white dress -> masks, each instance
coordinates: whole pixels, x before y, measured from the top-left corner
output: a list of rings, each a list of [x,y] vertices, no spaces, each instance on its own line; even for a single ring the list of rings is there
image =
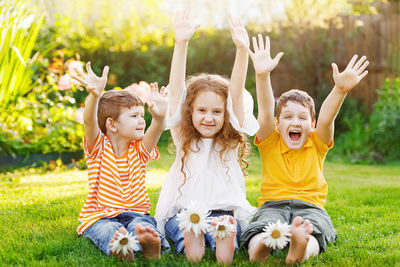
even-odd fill
[[[167,220],[189,206],[191,202],[200,202],[207,210],[233,210],[234,216],[243,230],[246,228],[251,217],[257,209],[249,204],[246,198],[246,193],[244,177],[238,161],[238,149],[229,149],[223,154],[224,160],[221,160],[219,152],[221,148],[217,145],[213,146],[213,138],[203,138],[198,142],[199,152],[191,152],[186,158],[184,170],[186,174],[186,183],[182,186],[185,177],[181,170],[181,158],[183,154],[179,137],[179,127],[177,127],[181,119],[181,107],[186,97],[186,89],[184,89],[177,110],[173,116],[168,118],[167,125],[167,129],[171,129],[171,133],[176,150],[176,158],[161,189],[155,213],[155,218],[157,221],[157,227],[160,232],[164,233],[164,227]],[[251,95],[244,89],[245,118],[243,128],[240,128],[238,121],[233,112],[232,105],[232,101],[230,95],[228,96],[227,109],[229,113],[231,125],[237,130],[253,136],[257,131],[259,126],[253,114],[253,101]],[[194,142],[191,147],[195,148]]]

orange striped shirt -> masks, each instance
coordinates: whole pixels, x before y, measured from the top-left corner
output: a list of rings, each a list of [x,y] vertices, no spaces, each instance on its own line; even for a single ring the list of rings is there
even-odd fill
[[[130,145],[127,153],[118,159],[114,154],[110,140],[100,131],[90,154],[86,140],[84,140],[84,148],[88,171],[89,192],[85,203],[79,215],[79,220],[81,223],[77,229],[78,234],[80,235],[93,224],[100,219],[105,218],[112,218],[123,212],[127,212],[150,213],[150,203],[147,190],[145,186],[146,164],[149,159],[154,160],[159,158],[160,155],[156,147],[150,154],[146,149],[141,140],[133,141]]]

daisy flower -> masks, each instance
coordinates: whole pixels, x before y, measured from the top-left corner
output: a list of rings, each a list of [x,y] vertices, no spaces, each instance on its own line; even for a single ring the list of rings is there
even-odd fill
[[[132,236],[131,233],[121,234],[120,232],[119,235],[117,239],[112,242],[111,247],[111,251],[117,253],[121,252],[122,250],[122,254],[125,256],[131,251],[133,251],[136,243],[138,242],[135,237]]]
[[[290,227],[287,223],[283,223],[283,225],[278,219],[277,223],[269,223],[264,229],[265,238],[264,243],[266,246],[274,249],[278,248],[279,249],[283,249],[286,245],[289,240],[289,236],[291,235],[289,232]]]
[[[236,227],[237,226],[229,222],[229,218],[227,215],[223,220],[217,221],[215,227],[214,225],[210,225],[209,230],[209,232],[213,238],[216,238],[223,239],[228,236],[231,237],[235,230]]]
[[[201,233],[207,232],[208,226],[207,219],[206,217],[211,213],[203,208],[197,203],[192,202],[190,206],[187,209],[183,210],[177,214],[177,219],[180,223],[179,224],[179,228],[185,232],[193,232],[197,238]]]

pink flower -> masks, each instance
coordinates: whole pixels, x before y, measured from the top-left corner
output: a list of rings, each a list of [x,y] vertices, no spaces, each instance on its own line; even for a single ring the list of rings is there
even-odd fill
[[[58,83],[59,90],[67,90],[71,88],[71,84],[72,80],[70,76],[67,74],[64,75],[59,78]]]
[[[144,102],[147,102],[149,98],[149,93],[150,85],[143,81],[142,80],[139,84],[135,83],[128,86],[129,87],[124,88],[124,90],[127,90],[136,95]]]

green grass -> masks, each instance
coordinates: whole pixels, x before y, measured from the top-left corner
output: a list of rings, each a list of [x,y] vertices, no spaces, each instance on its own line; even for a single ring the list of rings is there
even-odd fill
[[[40,169],[26,170],[0,174],[0,265],[94,266],[126,265],[113,258],[106,256],[92,244],[90,240],[76,236],[76,231],[78,214],[85,200],[87,192],[87,171],[70,170],[47,172]],[[329,185],[329,191],[326,209],[331,217],[339,237],[334,243],[328,245],[327,252],[307,261],[302,265],[349,266],[393,266],[400,263],[400,162],[382,166],[351,165],[326,162],[325,167],[325,175]],[[151,163],[148,169],[148,189],[153,206],[151,211],[153,215],[161,185],[173,160],[173,156],[163,150],[161,160]],[[257,202],[261,164],[258,156],[253,155],[248,177],[246,181],[248,199],[254,206]],[[130,265],[171,266],[189,265],[184,256],[172,253],[162,256],[161,260],[146,262],[141,255]],[[243,266],[258,266],[248,262],[247,252],[243,251],[235,255],[233,264]],[[268,266],[283,265],[286,253],[282,253],[268,258]],[[207,266],[215,264],[215,256],[208,249],[204,260],[194,266]]]

